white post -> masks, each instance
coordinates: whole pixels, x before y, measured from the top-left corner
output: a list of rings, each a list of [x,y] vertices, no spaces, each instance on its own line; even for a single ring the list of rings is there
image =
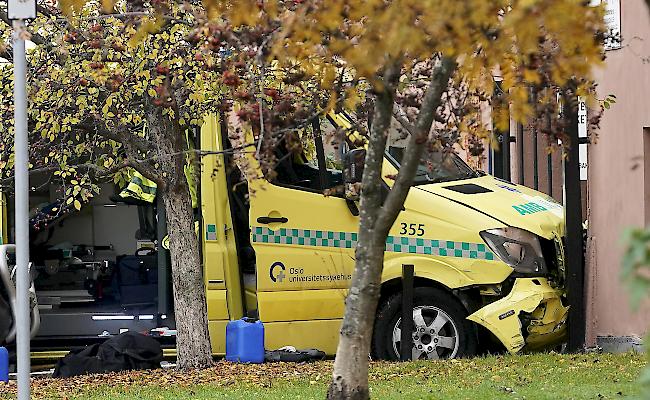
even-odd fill
[[[15,162],[15,205],[16,259],[16,329],[18,392],[18,400],[30,400],[30,315],[29,298],[30,280],[28,267],[29,261],[29,222],[28,203],[29,199],[28,156],[26,77],[25,27],[22,19],[13,20],[14,36],[13,50],[14,66],[14,103],[15,135],[14,140]]]

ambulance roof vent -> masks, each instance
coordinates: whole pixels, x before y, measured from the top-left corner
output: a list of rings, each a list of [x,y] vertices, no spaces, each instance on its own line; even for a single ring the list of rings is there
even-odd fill
[[[450,190],[460,193],[467,194],[473,194],[488,193],[493,191],[489,189],[472,183],[468,184],[462,184],[449,186],[445,186],[444,188]]]

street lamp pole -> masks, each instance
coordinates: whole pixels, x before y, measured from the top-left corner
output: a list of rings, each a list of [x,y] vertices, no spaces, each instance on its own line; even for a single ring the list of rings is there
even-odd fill
[[[28,153],[27,120],[26,75],[26,58],[24,34],[24,24],[22,20],[13,20],[14,36],[13,54],[14,60],[14,105],[15,135],[14,139],[15,163],[15,216],[16,250],[16,328],[18,391],[18,400],[28,400],[30,396],[30,327],[29,292],[30,282],[28,265],[29,261],[28,199],[29,193],[28,166],[29,162]]]
[[[14,104],[14,157],[15,179],[16,286],[16,332],[18,389],[18,400],[30,400],[30,304],[29,292],[30,284],[29,269],[29,216],[28,212],[29,202],[29,181],[28,174],[29,164],[27,127],[26,60],[25,41],[27,34],[24,23],[24,19],[35,17],[35,0],[10,0],[8,6],[8,16],[13,19]]]

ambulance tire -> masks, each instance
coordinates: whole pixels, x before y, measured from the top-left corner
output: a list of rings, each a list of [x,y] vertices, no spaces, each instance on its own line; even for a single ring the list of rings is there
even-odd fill
[[[427,287],[419,287],[414,289],[413,299],[414,309],[422,310],[426,323],[431,323],[431,319],[441,311],[447,321],[441,330],[445,330],[441,336],[452,335],[453,331],[457,339],[457,348],[455,343],[452,349],[440,348],[432,351],[440,354],[440,358],[459,358],[472,356],[476,354],[477,344],[477,335],[476,326],[466,318],[468,314],[462,304],[449,293],[437,288]],[[399,360],[399,353],[395,350],[397,346],[393,341],[393,333],[398,332],[395,327],[401,320],[401,304],[402,294],[400,292],[390,296],[379,304],[374,326],[372,345],[372,359],[391,360]],[[424,351],[419,358],[435,358],[432,353]],[[418,338],[425,346],[433,340],[430,336],[426,338]]]

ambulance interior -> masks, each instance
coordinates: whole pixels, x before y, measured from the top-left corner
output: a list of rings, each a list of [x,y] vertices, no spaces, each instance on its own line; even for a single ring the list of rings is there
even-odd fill
[[[100,192],[79,210],[65,211],[60,202],[63,195],[60,182],[50,181],[46,175],[30,177],[30,248],[31,276],[33,280],[40,317],[40,327],[35,339],[47,339],[49,348],[53,339],[78,338],[94,338],[118,334],[123,331],[137,329],[141,331],[164,325],[174,327],[171,318],[161,325],[159,319],[169,308],[158,293],[171,293],[171,289],[160,291],[159,286],[159,258],[156,249],[158,230],[155,205],[143,202],[126,202],[118,195],[119,189],[112,183],[100,183]],[[13,198],[8,198],[8,243],[14,243]],[[163,286],[172,280],[161,279]],[[167,264],[165,251],[162,264]]]

